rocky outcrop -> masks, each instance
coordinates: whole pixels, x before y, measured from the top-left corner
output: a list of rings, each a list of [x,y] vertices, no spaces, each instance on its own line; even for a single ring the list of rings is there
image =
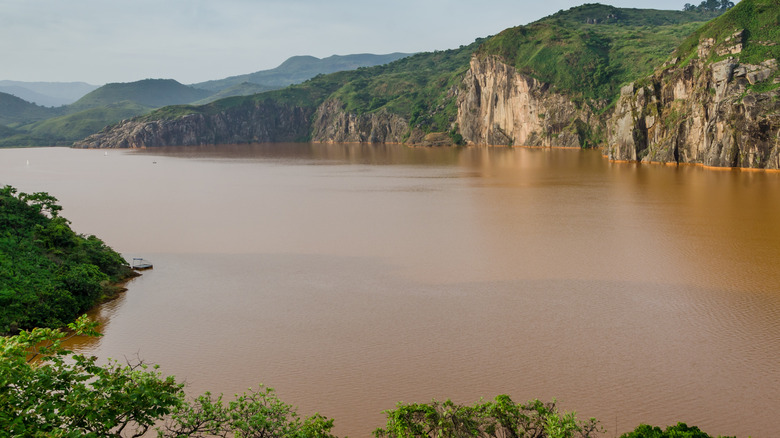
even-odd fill
[[[591,123],[596,123],[587,104],[579,108],[566,96],[552,91],[548,85],[518,72],[513,66],[506,65],[494,57],[479,58],[474,56],[458,96],[458,123],[461,135],[468,144],[579,147],[585,145],[586,137],[585,133]]]
[[[310,119],[314,111],[310,108],[282,105],[272,101],[256,102],[249,103],[230,108],[213,114],[195,113],[170,120],[161,120],[145,121],[141,119],[126,120],[75,143],[73,147],[92,148],[143,148],[173,145],[185,146],[194,145],[300,141],[306,139],[309,134]]]
[[[758,93],[748,89],[749,85],[771,80],[778,68],[777,60],[770,59],[757,64],[742,64],[736,56],[743,48],[743,32],[736,32],[717,48],[713,39],[703,39],[698,46],[698,56],[686,65],[677,66],[675,62],[647,79],[623,87],[611,118],[608,122],[608,143],[605,147],[605,153],[610,159],[670,163],[692,163],[719,167],[780,168],[780,89]],[[713,50],[727,58],[715,63],[704,62]]]
[[[383,110],[372,113],[360,115],[346,112],[342,103],[337,100],[327,100],[317,110],[312,121],[312,133],[311,137],[313,141],[335,143],[403,143],[406,135],[409,131],[408,121],[402,117]]]

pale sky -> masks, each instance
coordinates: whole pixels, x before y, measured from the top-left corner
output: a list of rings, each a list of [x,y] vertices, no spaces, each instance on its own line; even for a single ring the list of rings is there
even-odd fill
[[[172,78],[187,84],[274,68],[292,55],[311,55],[321,58],[336,54],[414,52],[450,49],[473,42],[475,38],[493,35],[506,28],[529,23],[558,11],[594,1],[547,0],[543,1],[513,0],[126,0],[0,0],[0,80],[65,82],[80,81],[101,85],[110,82],[129,82],[147,78]],[[619,7],[681,10],[685,1],[658,0],[651,2],[623,0],[608,3]]]

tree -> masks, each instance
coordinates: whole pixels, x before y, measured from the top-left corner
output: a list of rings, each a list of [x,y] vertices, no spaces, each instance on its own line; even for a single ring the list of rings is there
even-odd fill
[[[171,376],[163,376],[158,370],[139,361],[122,364],[114,360],[100,366],[95,358],[73,353],[62,348],[62,342],[67,336],[81,335],[96,335],[96,324],[83,316],[69,326],[73,333],[67,335],[58,329],[38,328],[0,339],[0,430],[13,437],[139,437],[163,421],[163,426],[156,428],[159,437],[217,436],[256,437],[330,438],[333,421],[317,414],[301,420],[293,407],[280,401],[271,388],[263,388],[243,394],[226,405],[222,401],[222,396],[215,398],[208,393],[190,401],[186,400],[182,385]]]
[[[115,361],[103,366],[96,365],[97,358],[71,354],[60,345],[66,336],[61,330],[36,328],[31,331],[22,331],[17,335],[0,339],[0,428],[13,436],[43,436],[66,437],[95,436],[141,436],[161,417],[171,412],[182,403],[182,386],[171,377],[163,377],[156,370],[141,363],[122,365]],[[83,316],[69,326],[75,335],[95,334],[96,325]]]
[[[466,437],[555,438],[594,437],[600,430],[598,423],[594,418],[584,422],[577,421],[574,413],[562,413],[557,408],[555,402],[545,403],[538,400],[531,401],[526,404],[516,404],[508,395],[498,395],[494,401],[470,406],[457,405],[450,400],[443,402],[433,401],[428,404],[399,404],[395,410],[384,411],[388,418],[385,428],[377,429],[373,434],[378,438],[406,438],[429,437],[445,438]]]
[[[621,435],[621,438],[713,438],[695,426],[688,427],[685,423],[679,423],[676,425],[667,427],[663,432],[659,427],[655,427],[645,424],[639,425],[634,431]],[[725,438],[729,437],[721,437]]]
[[[62,327],[102,300],[113,296],[120,288],[117,284],[130,277],[135,275],[123,257],[94,236],[85,237],[74,232],[68,220],[58,214],[61,210],[56,198],[44,192],[30,194],[20,193],[10,185],[0,189],[0,333],[12,333],[18,329],[31,329],[35,327]]]

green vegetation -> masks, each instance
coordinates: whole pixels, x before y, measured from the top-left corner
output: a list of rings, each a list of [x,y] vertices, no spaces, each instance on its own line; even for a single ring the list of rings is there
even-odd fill
[[[117,293],[118,288],[115,284],[132,275],[132,271],[120,254],[112,250],[96,237],[78,235],[72,231],[67,220],[59,215],[61,208],[54,197],[46,193],[18,193],[14,187],[6,186],[0,190],[0,334],[36,327],[61,327],[100,301]]]
[[[662,63],[684,39],[716,14],[707,12],[690,12],[626,9],[596,4],[588,4],[558,13],[534,23],[505,30],[485,43],[478,52],[479,56],[497,56],[506,63],[514,66],[521,72],[552,85],[558,91],[571,96],[580,101],[602,100],[610,101],[616,98],[621,85],[652,73],[653,69]]]
[[[45,145],[50,146],[71,145],[74,140],[83,138],[102,129],[108,124],[149,112],[153,109],[127,100],[119,103],[106,105],[102,107],[86,109],[81,111],[32,123],[18,129],[11,135],[4,136],[0,132],[0,147],[7,146],[28,146]]]
[[[733,7],[734,7],[734,3],[728,0],[704,0],[697,6],[687,3],[686,3],[683,8],[684,11],[725,11]]]
[[[643,424],[637,427],[634,431],[621,435],[621,438],[712,438],[711,436],[705,433],[695,426],[690,427],[683,423],[679,423],[676,425],[667,427],[663,432],[661,428]],[[721,437],[725,438],[729,437]]]
[[[442,403],[434,401],[429,404],[399,404],[396,409],[385,411],[387,422],[385,428],[377,429],[373,434],[378,438],[427,437],[512,437],[524,438],[547,437],[551,438],[594,437],[600,430],[597,420],[591,419],[585,422],[578,421],[574,413],[559,412],[554,401],[546,404],[536,399],[525,404],[514,403],[508,395],[498,395],[494,401],[479,403],[472,406],[458,405],[449,400]]]
[[[679,58],[678,63],[685,63],[697,56],[697,46],[702,38],[712,38],[715,42],[715,47],[721,47],[740,42],[733,39],[735,32],[744,30],[742,42],[744,49],[737,55],[741,63],[758,64],[767,59],[780,59],[780,6],[775,0],[742,0],[718,19],[699,29],[687,37],[675,52],[675,56]],[[713,62],[727,58],[728,54],[718,55],[717,50],[713,50],[706,61]]]
[[[48,108],[36,105],[9,94],[5,93],[0,93],[0,126],[14,127],[27,122],[41,120],[55,116],[62,113],[58,109]]]

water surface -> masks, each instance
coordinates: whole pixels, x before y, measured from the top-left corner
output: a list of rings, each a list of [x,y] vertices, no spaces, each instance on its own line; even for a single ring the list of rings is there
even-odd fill
[[[780,173],[610,163],[593,151],[511,148],[417,149],[394,146],[280,144],[118,151],[54,149],[0,150],[0,184],[11,184],[23,191],[47,191],[59,199],[75,231],[97,235],[126,256],[149,258],[156,267],[130,283],[128,293],[96,310],[106,336],[77,345],[85,353],[117,358],[138,356],[187,381],[192,395],[208,390],[232,394],[264,382],[307,415],[317,411],[336,420],[337,434],[364,437],[385,421],[381,411],[398,403],[451,398],[464,404],[506,393],[518,401],[557,398],[566,409],[601,419],[610,436],[630,430],[641,422],[663,425],[684,421],[715,435],[776,437],[780,393]]]

